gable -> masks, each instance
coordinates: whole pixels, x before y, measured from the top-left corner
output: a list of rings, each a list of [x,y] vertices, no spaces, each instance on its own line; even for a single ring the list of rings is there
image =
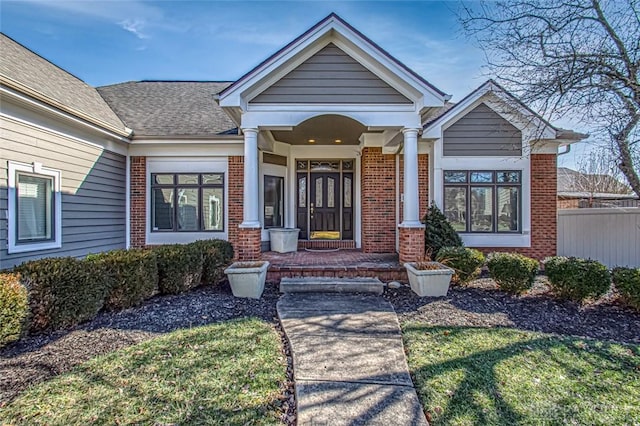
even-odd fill
[[[476,107],[445,130],[443,136],[443,152],[445,156],[522,156],[522,132],[486,105],[482,103]]]
[[[356,103],[373,104],[412,104],[412,101],[396,90],[334,44],[330,43],[251,100],[250,103],[271,104],[352,104]]]

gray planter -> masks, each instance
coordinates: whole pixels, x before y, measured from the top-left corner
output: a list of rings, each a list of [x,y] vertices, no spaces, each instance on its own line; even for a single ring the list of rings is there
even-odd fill
[[[416,269],[416,263],[404,263],[407,272],[411,288],[415,293],[421,297],[435,297],[444,296],[447,294],[449,286],[454,270],[444,265],[437,262],[429,262],[435,265],[439,269],[424,270]]]
[[[269,261],[257,261],[253,262],[235,262],[224,271],[229,280],[234,297],[259,299],[263,293],[266,279],[267,271],[269,265]]]
[[[271,250],[276,252],[283,253],[293,252],[297,251],[298,239],[300,229],[296,228],[270,228],[269,230],[271,246]]]

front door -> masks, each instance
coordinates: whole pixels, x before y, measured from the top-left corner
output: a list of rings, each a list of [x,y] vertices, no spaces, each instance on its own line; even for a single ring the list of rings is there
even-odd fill
[[[310,239],[340,239],[340,210],[341,202],[340,197],[341,193],[340,186],[340,173],[324,173],[312,172],[310,175],[310,190],[309,205]]]

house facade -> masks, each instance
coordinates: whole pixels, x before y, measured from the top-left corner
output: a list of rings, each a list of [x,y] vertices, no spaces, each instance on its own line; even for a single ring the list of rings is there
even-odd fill
[[[5,36],[1,36],[1,50],[0,247],[0,268],[7,268],[34,257],[68,255],[79,256],[98,251],[218,238],[232,241],[239,259],[257,259],[269,246],[269,227],[298,227],[300,248],[350,248],[369,253],[398,253],[401,261],[413,260],[424,254],[424,228],[421,221],[431,201],[440,207],[468,246],[489,250],[515,250],[540,259],[556,252],[556,160],[559,147],[579,141],[584,135],[552,127],[493,81],[488,81],[454,105],[446,95],[397,60],[333,13],[235,82],[128,82],[94,89]]]

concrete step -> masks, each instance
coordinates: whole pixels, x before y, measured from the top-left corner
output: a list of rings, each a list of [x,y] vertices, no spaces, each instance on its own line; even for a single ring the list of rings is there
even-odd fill
[[[317,277],[302,277],[298,278],[282,278],[280,284],[280,292],[285,293],[365,293],[382,294],[384,289],[384,284],[377,278],[339,278]]]

